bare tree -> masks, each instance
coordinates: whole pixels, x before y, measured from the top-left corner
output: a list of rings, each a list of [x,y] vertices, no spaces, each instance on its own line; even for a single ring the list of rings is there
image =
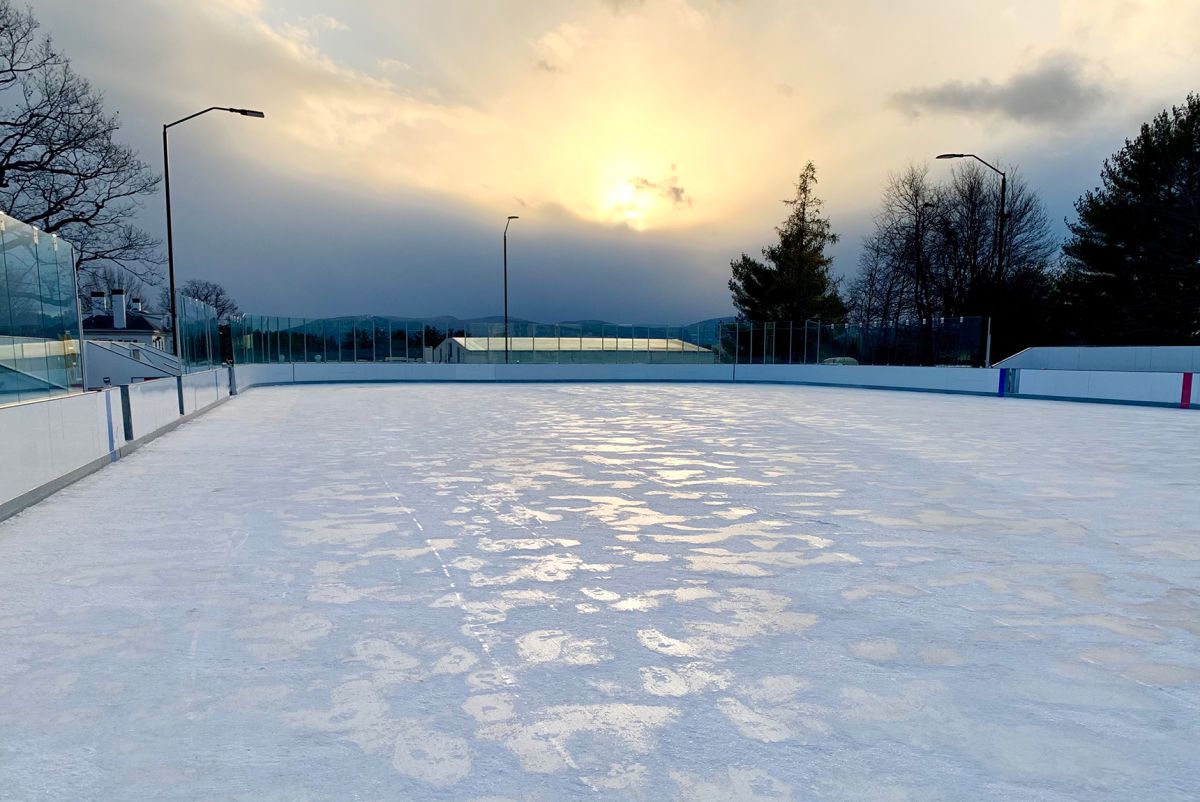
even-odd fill
[[[115,289],[122,289],[129,298],[137,298],[149,303],[149,290],[146,284],[135,275],[110,265],[105,265],[92,268],[82,274],[79,289],[81,297],[87,298],[91,292],[97,291],[109,294]]]
[[[181,286],[179,291],[184,296],[192,298],[213,307],[216,311],[219,321],[223,323],[228,321],[230,317],[237,316],[241,312],[235,300],[222,285],[210,281],[195,279],[190,279]],[[170,309],[168,289],[163,288],[160,303],[164,311]]]
[[[865,241],[860,271],[866,271],[854,285],[859,291],[886,292],[886,316],[891,323],[902,319],[927,318],[938,306],[935,270],[936,244],[934,240],[938,191],[929,181],[927,167],[910,166],[904,172],[890,176],[875,222],[875,230]],[[865,304],[852,297],[852,303],[861,308],[879,307],[880,297]]]
[[[908,296],[906,289],[907,278],[891,268],[883,243],[880,239],[870,238],[865,242],[859,261],[859,272],[849,288],[850,308],[849,317],[851,322],[861,325],[877,323],[892,326],[898,324],[906,315],[905,300]]]
[[[1011,315],[1025,292],[1043,291],[1057,247],[1041,200],[1018,174],[1009,171],[1003,276],[997,273],[999,186],[994,174],[973,163],[955,169],[945,185],[932,184],[925,167],[913,166],[888,180],[874,230],[864,243],[859,274],[851,286],[851,302],[857,320],[927,319],[937,316],[968,316]]]
[[[77,248],[77,270],[113,267],[154,285],[159,282],[158,268],[162,262],[158,242],[132,222],[142,197],[155,191],[159,180],[130,147],[115,140],[120,128],[118,116],[104,111],[104,97],[72,69],[68,60],[55,50],[50,39],[38,35],[38,23],[31,12],[14,9],[10,0],[0,0],[0,203],[13,217],[64,237]]]

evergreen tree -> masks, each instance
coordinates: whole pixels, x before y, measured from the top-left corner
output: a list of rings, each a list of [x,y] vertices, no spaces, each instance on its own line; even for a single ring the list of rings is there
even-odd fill
[[[838,240],[829,220],[821,216],[822,201],[815,194],[817,181],[815,164],[808,162],[797,181],[795,198],[783,202],[792,209],[785,221],[777,229],[779,242],[762,250],[763,262],[744,254],[731,263],[732,277],[729,282],[734,305],[742,318],[757,321],[802,321],[811,318],[835,323],[845,317],[845,307],[838,293],[837,282],[829,272],[833,261],[824,251]]]
[[[1064,247],[1067,268],[1060,282],[1060,297],[1076,335],[1082,342],[1100,344],[1177,344],[1200,343],[1200,95],[1191,94],[1183,105],[1162,112],[1141,128],[1140,134],[1104,163],[1100,187],[1084,194],[1076,203],[1078,220],[1070,225],[1071,237]]]

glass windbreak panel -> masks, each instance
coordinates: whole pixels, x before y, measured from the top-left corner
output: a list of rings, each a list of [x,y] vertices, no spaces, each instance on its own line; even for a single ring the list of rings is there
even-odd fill
[[[67,243],[0,213],[0,404],[30,401],[81,390],[83,385],[80,338],[73,251]]]
[[[16,357],[16,344],[14,338],[4,333],[0,333],[0,406],[21,401],[21,376],[15,367]],[[6,299],[0,295],[0,303],[4,303]],[[0,325],[4,321],[0,319]],[[5,329],[0,328],[1,332]]]
[[[66,308],[68,301],[74,307],[74,292],[66,293],[60,285],[61,279],[57,252],[58,244],[57,236],[39,235],[36,251],[42,299],[42,335],[46,344],[48,389],[51,394],[64,393],[69,390],[68,370],[66,360],[66,344],[64,340],[67,319]]]
[[[390,349],[391,341],[389,329],[390,321],[380,318],[373,318],[373,333],[374,337],[373,348],[374,357],[376,362],[386,362],[391,361],[391,356]]]
[[[290,361],[295,362],[307,362],[307,347],[305,327],[305,320],[302,318],[289,318]]]
[[[374,361],[374,326],[371,318],[360,318],[355,321],[355,345],[356,361],[365,362]]]
[[[642,349],[638,345],[636,325],[624,325],[618,330],[620,353],[620,362],[631,365],[640,360],[637,355],[642,353]]]
[[[177,293],[176,306],[179,317],[179,326],[181,342],[181,355],[185,372],[192,372],[211,369],[220,363],[219,342],[219,326],[216,310],[212,307],[197,300]]]
[[[335,320],[337,331],[337,338],[339,349],[339,360],[342,362],[354,362],[356,359],[356,352],[354,338],[354,328],[352,320],[339,318]]]
[[[422,361],[422,333],[424,324],[418,321],[405,321],[404,326],[405,330],[404,334],[405,340],[405,357],[407,361],[414,362]]]
[[[273,335],[271,330],[272,324],[272,319],[268,316],[259,316],[257,320],[256,353],[256,362],[263,364],[272,362],[272,343]]]
[[[301,339],[301,345],[302,357],[305,362],[316,362],[323,361],[323,347],[320,337],[319,326],[314,326],[315,321],[304,319],[300,321],[299,332]]]
[[[32,228],[10,221],[6,227],[4,255],[9,292],[10,334],[13,338],[14,348],[11,369],[17,374],[16,381],[21,401],[47,397],[50,393],[49,373],[42,318],[41,290],[36,248],[36,233]]]
[[[388,357],[391,362],[408,362],[407,343],[407,322],[402,320],[390,319],[388,326]]]

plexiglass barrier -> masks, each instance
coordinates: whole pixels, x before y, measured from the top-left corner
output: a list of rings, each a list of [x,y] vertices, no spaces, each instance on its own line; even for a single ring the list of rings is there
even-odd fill
[[[176,306],[179,317],[180,355],[184,372],[189,373],[212,369],[222,363],[220,343],[220,328],[216,309],[199,301],[178,293],[176,293]]]
[[[67,242],[0,213],[0,405],[39,400],[83,390],[83,376],[80,355],[80,324],[75,277],[74,250]]]
[[[351,317],[316,319],[245,315],[230,322],[233,358],[237,364],[348,362],[423,362],[477,364],[517,363],[732,364],[817,364],[831,362],[879,365],[983,365],[985,343],[981,318],[943,318],[892,325],[827,324],[816,321],[762,323],[718,321],[690,325],[554,324],[512,322],[506,338],[503,323],[469,323],[382,317]]]

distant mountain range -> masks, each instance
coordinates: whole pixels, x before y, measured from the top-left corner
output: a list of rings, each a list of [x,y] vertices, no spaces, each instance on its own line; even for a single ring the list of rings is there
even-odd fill
[[[510,316],[510,330],[517,335],[535,326],[541,329],[552,326],[570,327],[583,336],[600,336],[606,332],[611,334],[615,328],[626,329],[631,326],[638,328],[649,327],[659,329],[664,327],[709,330],[715,330],[720,324],[733,322],[735,318],[731,316],[722,318],[714,318],[687,324],[639,323],[616,323],[609,321],[593,319],[566,321],[555,323],[543,323]],[[492,316],[462,319],[451,316],[443,316],[420,318],[392,316],[343,316],[326,319],[337,322],[362,322],[369,319],[377,327],[386,327],[389,323],[394,327],[431,325],[437,328],[469,330],[491,325],[503,325],[503,316]]]

